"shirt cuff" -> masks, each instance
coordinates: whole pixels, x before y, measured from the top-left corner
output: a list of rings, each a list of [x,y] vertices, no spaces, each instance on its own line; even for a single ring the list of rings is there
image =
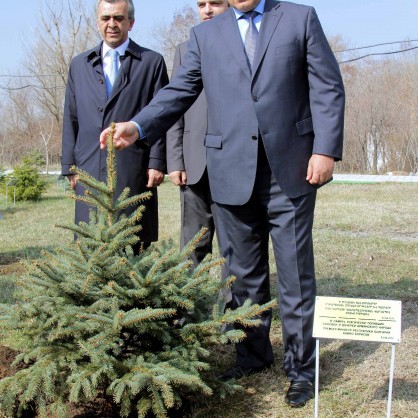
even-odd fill
[[[133,122],[137,128],[139,133],[139,139],[141,140],[145,138],[146,136],[144,131],[140,125],[139,124],[132,120],[131,122]]]

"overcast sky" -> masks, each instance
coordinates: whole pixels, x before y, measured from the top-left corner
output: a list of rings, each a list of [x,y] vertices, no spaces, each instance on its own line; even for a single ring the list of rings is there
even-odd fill
[[[343,39],[352,46],[363,46],[386,42],[399,41],[407,39],[418,39],[418,0],[309,0],[301,2],[315,7],[327,36],[342,35]],[[18,69],[23,57],[22,45],[25,39],[30,39],[39,19],[40,5],[48,0],[2,0],[2,22],[0,26],[0,47],[2,51],[0,61],[0,75],[14,72]],[[136,20],[132,37],[135,41],[149,48],[153,43],[149,32],[157,23],[163,21],[170,22],[175,12],[181,10],[185,5],[195,7],[196,0],[134,0],[136,11]],[[398,45],[380,47],[379,51],[397,50]],[[89,7],[93,8],[96,0],[84,0]],[[418,46],[418,42],[413,44]]]

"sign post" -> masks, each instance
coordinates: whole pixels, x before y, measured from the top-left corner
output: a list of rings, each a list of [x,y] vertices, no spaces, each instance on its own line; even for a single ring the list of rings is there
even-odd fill
[[[13,178],[10,178],[8,182],[6,184],[6,209],[8,205],[8,189],[9,187],[13,187],[14,194],[13,195],[14,199],[13,200],[13,206],[15,206],[16,198],[16,191],[17,179]]]
[[[387,417],[390,417],[394,371],[395,345],[401,341],[401,314],[402,306],[401,301],[347,298],[331,297],[321,297],[317,296],[315,306],[313,336],[316,340],[316,363],[315,386],[315,418],[318,417],[319,357],[319,338],[356,340],[392,343],[392,350],[390,372]]]

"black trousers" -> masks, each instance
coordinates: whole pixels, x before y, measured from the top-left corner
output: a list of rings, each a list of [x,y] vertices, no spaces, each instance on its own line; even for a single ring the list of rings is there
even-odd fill
[[[209,229],[197,246],[194,252],[191,256],[192,262],[196,265],[203,260],[208,253],[212,253],[212,244],[215,231],[215,225],[214,214],[215,206],[211,196],[207,173],[206,170],[199,182],[193,185],[188,185],[180,187],[181,213],[181,231],[180,242],[181,248],[184,248],[195,235],[200,231],[203,226]]]

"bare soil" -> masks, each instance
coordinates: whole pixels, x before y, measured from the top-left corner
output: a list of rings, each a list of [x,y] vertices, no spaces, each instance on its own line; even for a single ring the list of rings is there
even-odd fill
[[[0,379],[13,375],[16,371],[17,370],[10,365],[13,361],[15,357],[16,353],[8,348],[1,346],[0,347]]]
[[[9,275],[23,271],[23,266],[15,257],[11,257],[6,255],[0,254],[0,275],[5,275],[3,276]]]

